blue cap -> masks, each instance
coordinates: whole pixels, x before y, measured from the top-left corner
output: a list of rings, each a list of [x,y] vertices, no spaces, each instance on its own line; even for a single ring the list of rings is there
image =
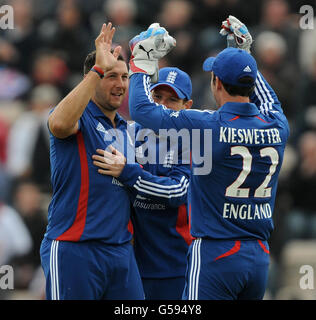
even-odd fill
[[[257,75],[257,64],[254,58],[248,53],[244,50],[239,49],[231,47],[225,49],[218,54],[216,58],[210,57],[205,60],[203,64],[203,71],[213,71],[216,76],[224,83],[236,86],[249,87],[254,86]],[[239,79],[246,76],[253,78],[253,84],[244,84],[239,82]]]
[[[192,83],[189,75],[185,72],[175,67],[167,67],[159,69],[159,78],[158,82],[152,85],[150,91],[159,86],[165,85],[172,88],[180,99],[186,99],[190,100],[192,92]]]

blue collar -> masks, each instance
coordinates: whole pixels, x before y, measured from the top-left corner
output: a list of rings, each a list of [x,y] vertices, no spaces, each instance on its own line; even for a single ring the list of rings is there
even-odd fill
[[[106,121],[111,122],[110,120],[100,109],[92,100],[90,100],[87,106],[87,107],[92,114],[95,118],[100,117],[104,118]],[[126,120],[123,118],[116,112],[116,114],[114,120],[117,126],[119,126],[121,123],[126,124]]]
[[[218,109],[218,112],[230,113],[238,115],[248,116],[252,116],[259,115],[260,113],[256,105],[252,103],[246,103],[230,102],[226,102],[222,107]]]

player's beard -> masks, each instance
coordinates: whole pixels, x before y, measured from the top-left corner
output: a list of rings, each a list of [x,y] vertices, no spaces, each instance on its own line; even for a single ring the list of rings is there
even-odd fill
[[[101,108],[107,111],[114,111],[120,108],[118,107],[117,107],[110,105],[102,105]]]
[[[125,94],[122,95],[122,97],[119,102],[114,102],[112,103],[111,99],[111,95],[110,93],[108,98],[105,94],[96,94],[94,98],[95,103],[102,109],[106,111],[112,112],[118,110],[122,104],[124,100]]]

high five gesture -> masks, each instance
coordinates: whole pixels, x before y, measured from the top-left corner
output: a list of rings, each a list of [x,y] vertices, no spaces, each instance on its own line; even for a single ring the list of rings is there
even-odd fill
[[[103,24],[100,33],[95,41],[96,53],[96,66],[100,68],[105,72],[106,72],[114,66],[121,51],[121,46],[116,47],[113,52],[111,52],[112,46],[112,41],[115,31],[115,27],[112,27],[112,24],[110,22],[107,24]]]

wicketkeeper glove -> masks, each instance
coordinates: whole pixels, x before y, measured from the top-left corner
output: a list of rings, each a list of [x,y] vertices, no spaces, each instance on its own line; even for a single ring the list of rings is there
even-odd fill
[[[168,32],[164,27],[160,27],[159,23],[152,23],[147,30],[134,37],[129,43],[130,48],[131,52],[131,58],[129,63],[130,67],[129,74],[130,76],[135,73],[146,73],[150,75],[152,82],[158,82],[158,73],[159,69],[158,64],[158,60],[165,56],[169,52],[174,48],[176,44],[176,40],[168,34]]]
[[[250,53],[250,48],[253,41],[252,37],[247,28],[242,22],[235,17],[231,15],[226,19],[226,20],[222,22],[221,31],[220,29],[220,34],[224,36],[227,36],[227,46],[230,47],[236,47],[244,50]]]

